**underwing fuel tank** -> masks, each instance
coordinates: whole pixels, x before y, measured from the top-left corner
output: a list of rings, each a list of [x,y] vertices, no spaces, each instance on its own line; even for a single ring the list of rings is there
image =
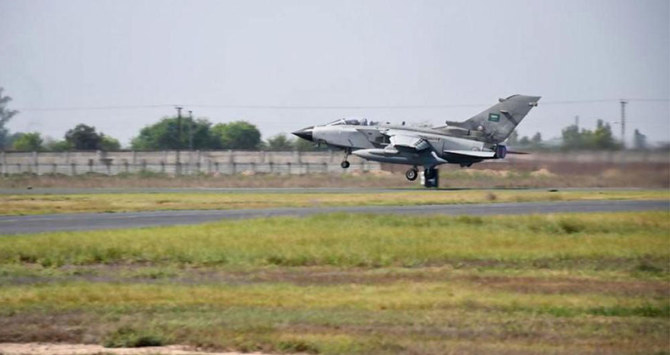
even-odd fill
[[[395,149],[362,149],[354,151],[351,153],[362,158],[383,163],[390,163],[410,165],[416,165],[420,160],[420,165],[432,166],[446,163],[446,161],[436,155],[433,151],[421,153],[402,152]]]

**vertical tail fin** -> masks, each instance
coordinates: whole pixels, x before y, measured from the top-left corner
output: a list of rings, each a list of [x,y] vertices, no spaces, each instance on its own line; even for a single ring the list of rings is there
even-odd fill
[[[537,96],[513,95],[505,99],[500,99],[500,102],[484,111],[463,122],[457,124],[457,126],[474,131],[481,131],[487,142],[496,144],[502,142],[507,138],[533,107],[537,106],[537,103],[541,97]]]

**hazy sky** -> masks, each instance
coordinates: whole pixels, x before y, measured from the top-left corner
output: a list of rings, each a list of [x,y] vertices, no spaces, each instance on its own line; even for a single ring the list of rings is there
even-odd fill
[[[524,136],[540,131],[546,139],[554,137],[579,114],[582,127],[593,128],[598,117],[610,122],[619,137],[620,98],[632,99],[627,107],[627,138],[630,143],[634,127],[639,129],[653,141],[670,141],[670,0],[396,1],[312,1],[120,1],[0,0],[0,84],[14,100],[10,107],[23,111],[8,125],[12,131],[38,131],[58,139],[78,122],[89,124],[127,144],[142,127],[176,111],[170,105],[181,104],[215,123],[243,119],[258,125],[265,137],[348,116],[365,117],[373,120],[442,123],[446,120],[464,120],[496,102],[496,98],[518,93],[544,96],[539,105],[517,129]],[[230,108],[234,106],[299,106],[294,108]],[[421,108],[381,108],[368,106],[434,106]],[[597,102],[559,103],[575,100],[593,100]],[[127,108],[78,109],[120,106]]]

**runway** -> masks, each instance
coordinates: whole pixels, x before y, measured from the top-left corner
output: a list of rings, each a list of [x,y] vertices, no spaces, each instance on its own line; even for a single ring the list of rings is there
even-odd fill
[[[196,224],[228,219],[245,219],[282,216],[302,217],[321,213],[345,213],[436,215],[497,215],[563,213],[569,212],[577,213],[657,210],[670,210],[670,201],[648,200],[602,200],[598,201],[576,201],[554,202],[463,204],[403,206],[322,207],[225,210],[192,210],[116,213],[95,213],[11,216],[0,216],[0,235],[31,233],[129,228]]]

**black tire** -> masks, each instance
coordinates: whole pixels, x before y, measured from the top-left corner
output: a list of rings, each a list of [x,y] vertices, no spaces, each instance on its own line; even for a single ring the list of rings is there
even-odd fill
[[[342,161],[341,166],[344,169],[346,169],[350,167],[350,163],[349,162],[345,160],[346,161]]]
[[[436,171],[433,169],[425,169],[424,172],[424,178],[427,179],[431,179],[435,177],[435,175]]]
[[[417,179],[418,175],[418,171],[415,169],[410,169],[406,171],[405,175],[406,179],[410,181],[414,181]]]

